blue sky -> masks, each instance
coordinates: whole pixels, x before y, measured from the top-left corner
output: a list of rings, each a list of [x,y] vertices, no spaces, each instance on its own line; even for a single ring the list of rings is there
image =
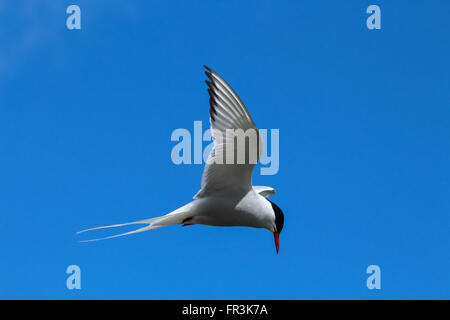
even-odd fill
[[[449,1],[393,1],[74,1],[0,1],[0,244],[0,299],[352,299],[449,298],[450,156]],[[285,212],[285,226],[281,235],[280,253],[276,256],[272,235],[265,230],[242,228],[187,227],[171,226],[132,236],[92,243],[80,243],[76,232],[87,227],[137,220],[165,214],[190,201],[199,188],[203,165],[174,165],[171,160],[171,134],[176,127],[192,130],[194,120],[208,121],[208,98],[203,70],[204,63],[220,73],[239,94],[259,127],[280,129],[280,171],[275,175],[262,177],[256,169],[253,184],[273,186],[278,192],[272,198]],[[81,7],[82,30],[66,29],[66,7],[72,3]],[[381,7],[381,30],[367,30],[365,9],[373,3]],[[73,263],[81,268],[81,290],[67,290],[65,269]],[[381,290],[366,289],[366,268],[373,263],[381,268]]]

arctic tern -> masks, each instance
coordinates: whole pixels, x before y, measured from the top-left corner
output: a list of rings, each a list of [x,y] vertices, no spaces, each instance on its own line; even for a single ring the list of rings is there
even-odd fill
[[[206,81],[210,98],[210,124],[214,144],[204,169],[201,181],[201,189],[194,197],[193,201],[166,215],[132,222],[91,228],[78,232],[80,233],[93,230],[139,224],[147,225],[136,230],[107,237],[84,241],[93,241],[112,238],[141,232],[165,226],[180,224],[184,226],[198,224],[213,226],[241,226],[259,228],[264,228],[273,233],[277,254],[279,250],[279,236],[284,224],[284,214],[278,206],[267,198],[276,192],[272,187],[262,186],[252,186],[252,173],[256,163],[263,151],[263,144],[257,128],[242,101],[229,85],[216,72],[205,66],[205,73],[209,80]]]

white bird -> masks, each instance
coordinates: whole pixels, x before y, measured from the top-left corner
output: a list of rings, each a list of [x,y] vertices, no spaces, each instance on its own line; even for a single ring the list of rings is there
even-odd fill
[[[139,224],[146,224],[146,226],[132,231],[99,239],[87,240],[92,241],[112,238],[141,232],[165,226],[180,224],[184,226],[188,225],[199,224],[214,226],[242,226],[266,229],[273,233],[277,254],[279,250],[279,235],[282,230],[284,222],[284,215],[281,209],[267,198],[275,193],[274,188],[263,186],[252,186],[252,173],[256,163],[263,151],[263,144],[260,138],[257,128],[243,103],[233,90],[216,72],[205,66],[206,74],[210,81],[206,81],[210,98],[210,122],[214,145],[205,166],[201,181],[201,189],[194,197],[193,201],[170,213],[163,216],[126,223],[91,228],[77,233],[93,230]],[[235,142],[239,139],[236,132],[247,133],[243,145]]]

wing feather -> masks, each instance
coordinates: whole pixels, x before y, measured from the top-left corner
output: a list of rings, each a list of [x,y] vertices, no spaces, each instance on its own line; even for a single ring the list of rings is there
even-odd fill
[[[251,117],[248,111],[239,97],[223,78],[220,77],[216,72],[205,66],[207,71],[205,73],[209,80],[205,80],[208,88],[210,107],[209,111],[210,117],[210,124],[214,145],[208,159],[202,176],[201,189],[194,198],[199,198],[212,193],[226,193],[232,191],[243,190],[241,191],[250,190],[252,182],[251,176],[256,163],[259,159],[263,151],[263,145],[258,130]],[[239,129],[250,136],[254,133],[256,146],[251,145],[251,138],[247,138],[249,142],[243,147],[240,147],[235,136]],[[244,157],[245,161],[240,164],[235,161],[230,164],[226,162],[227,158],[227,152],[231,159],[231,152],[233,152],[235,160],[239,156]],[[251,157],[254,150],[257,157]],[[256,162],[251,160],[256,158]]]

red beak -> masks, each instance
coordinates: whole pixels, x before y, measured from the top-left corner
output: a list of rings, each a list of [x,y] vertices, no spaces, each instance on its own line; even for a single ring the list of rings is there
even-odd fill
[[[277,253],[278,255],[279,247],[279,233],[275,232],[273,232],[275,243]]]

